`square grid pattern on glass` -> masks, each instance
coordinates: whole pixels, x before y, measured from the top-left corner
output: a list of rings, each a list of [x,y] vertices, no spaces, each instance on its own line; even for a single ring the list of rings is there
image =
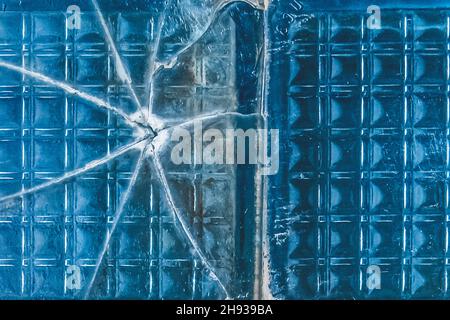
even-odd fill
[[[449,17],[447,11],[405,11],[383,10],[381,30],[367,30],[366,16],[355,12],[316,13],[299,15],[290,22],[287,35],[290,46],[285,58],[289,61],[289,82],[286,91],[289,151],[284,158],[289,167],[284,183],[288,186],[289,212],[276,214],[275,229],[290,236],[282,239],[275,237],[274,246],[283,249],[286,261],[281,272],[274,279],[283,296],[290,298],[447,298],[449,259],[448,240],[449,226],[448,179],[450,174],[449,151],[449,85],[448,63]],[[381,269],[381,289],[369,289],[366,284],[369,267],[374,265]]]
[[[0,296],[4,298],[79,298],[83,291],[73,290],[67,284],[67,269],[73,265],[80,266],[83,284],[89,282],[107,233],[111,231],[114,213],[128,185],[137,156],[136,151],[80,176],[75,179],[2,206],[0,220]],[[3,69],[0,76],[0,191],[3,196],[34,186],[85,165],[132,141],[134,132],[110,112],[99,109],[48,85]],[[205,298],[222,294],[209,277],[177,230],[155,182],[151,181],[149,169],[146,164],[107,253],[107,269],[101,269],[91,298]],[[94,12],[82,13],[82,29],[67,30],[65,14],[56,12],[5,12],[0,18],[0,60],[47,75],[55,80],[68,82],[81,90],[106,99],[131,114],[136,111],[126,87],[117,79],[113,56]],[[160,85],[170,94],[161,96],[156,82],[157,104],[163,118],[174,106],[190,105],[191,110],[177,110],[177,116],[191,116],[203,111],[216,111],[235,102],[230,96],[234,79],[232,57],[229,53],[233,50],[233,29],[230,17],[225,15],[218,27],[220,32],[194,46],[181,57],[193,65],[195,87],[189,82],[177,79],[177,71],[168,70],[161,75],[176,82]],[[170,183],[179,183],[179,189],[188,191],[186,198],[193,201],[184,208],[190,216],[204,247],[213,254],[214,263],[229,275],[233,267],[233,242],[218,248],[215,241],[234,232],[233,207],[221,208],[222,204],[209,199],[219,193],[233,205],[233,178],[222,170],[204,173],[201,167],[186,171],[180,170],[169,173]],[[124,13],[107,16],[114,38],[140,96],[145,99],[147,85],[143,66],[149,58],[148,46],[154,42],[157,16],[153,13]],[[231,213],[226,218],[221,217],[224,211]],[[181,62],[179,68],[187,67]],[[178,99],[176,104],[171,97]]]

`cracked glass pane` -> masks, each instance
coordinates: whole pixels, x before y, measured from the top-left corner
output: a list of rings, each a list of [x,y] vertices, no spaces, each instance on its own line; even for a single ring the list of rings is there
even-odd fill
[[[278,299],[448,299],[448,151],[449,106],[448,101],[448,70],[449,3],[445,1],[334,1],[289,1],[273,0],[269,10],[272,20],[279,23],[269,28],[272,62],[270,66],[269,121],[271,126],[282,128],[279,138],[285,143],[280,152],[280,173],[269,178],[268,206],[270,267],[269,295]]]
[[[251,221],[257,215],[253,205],[238,197],[237,176],[245,171],[235,165],[205,165],[195,162],[175,166],[171,161],[171,135],[181,129],[194,136],[193,126],[199,122],[219,124],[224,128],[234,128],[241,117],[261,110],[260,88],[263,47],[263,20],[261,4],[230,1],[91,1],[53,2],[5,1],[0,16],[0,101],[1,108],[0,169],[1,214],[0,221],[0,296],[4,298],[22,298],[109,299],[113,298],[174,299],[250,298],[254,296],[254,258],[254,238]],[[253,186],[254,176],[248,175],[239,182]],[[192,152],[192,158],[199,158],[198,152]]]
[[[301,299],[448,298],[448,269],[449,85],[449,6],[448,1],[371,1],[259,0],[2,0],[0,16],[0,299]]]

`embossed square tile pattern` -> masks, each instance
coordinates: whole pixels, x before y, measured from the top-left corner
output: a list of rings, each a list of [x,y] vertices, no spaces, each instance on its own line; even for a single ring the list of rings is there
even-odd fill
[[[44,1],[4,1],[0,21],[0,296],[5,299],[77,298],[199,299],[253,296],[254,233],[248,220],[255,214],[254,204],[241,202],[236,196],[236,175],[241,176],[240,185],[248,183],[251,194],[253,181],[243,179],[242,169],[233,167],[174,166],[163,151],[158,150],[173,125],[208,114],[212,120],[227,124],[226,112],[251,113],[258,103],[259,62],[257,57],[262,47],[262,19],[258,9],[242,2],[225,6],[229,1],[117,1]],[[239,218],[244,211],[247,218]]]
[[[448,298],[449,252],[448,248],[449,220],[448,184],[449,172],[449,83],[448,62],[449,18],[448,3],[436,1],[409,1],[379,2],[381,27],[371,28],[368,21],[375,12],[366,10],[371,3],[367,1],[303,1],[274,1],[270,20],[279,22],[278,27],[270,30],[275,64],[270,66],[271,77],[269,99],[272,126],[285,127],[281,138],[287,145],[283,150],[279,176],[270,178],[269,207],[269,223],[271,262],[271,293],[278,298],[301,299],[347,298],[358,299],[387,298]]]
[[[378,1],[378,8],[367,1],[309,0],[238,1],[216,0],[105,0],[3,1],[0,16],[0,299],[181,299],[266,298],[297,299],[448,298],[449,246],[449,73],[450,5],[443,0]],[[280,169],[273,175],[261,177],[258,166],[246,165],[175,164],[171,159],[172,133],[181,128],[195,136],[195,125],[201,121],[204,128],[222,129],[263,127],[279,130]]]

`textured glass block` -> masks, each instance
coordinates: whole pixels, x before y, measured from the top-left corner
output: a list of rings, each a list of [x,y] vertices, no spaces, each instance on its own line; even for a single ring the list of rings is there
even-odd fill
[[[264,23],[262,5],[257,1],[245,3],[210,0],[200,5],[195,1],[94,1],[62,1],[7,1],[0,16],[0,267],[0,297],[10,299],[179,299],[254,298],[255,268],[253,257],[258,249],[252,222],[257,215],[257,207],[247,198],[237,197],[237,184],[246,187],[250,195],[256,187],[251,168],[194,164],[178,166],[170,162],[170,134],[184,122],[208,114],[211,122],[204,125],[232,128],[247,114],[254,114],[262,106],[261,91]],[[186,129],[193,131],[192,122]]]
[[[380,0],[376,8],[367,1],[306,0],[302,1],[143,0],[6,1],[0,19],[0,299],[383,299],[448,299],[448,192],[449,166],[448,55],[449,5],[444,0],[391,2]],[[280,143],[270,147],[280,153],[279,166],[273,175],[265,175],[262,164],[210,163],[205,150],[209,143],[196,137],[200,121],[203,130],[276,129]],[[188,152],[190,163],[175,164],[171,152],[179,141],[172,138],[177,129],[194,138]],[[225,138],[214,138],[214,142],[225,142]],[[380,8],[380,21],[374,16]]]
[[[281,129],[282,148],[280,152],[281,172],[269,179],[268,205],[269,269],[270,281],[266,292],[268,297],[286,299],[447,299],[448,245],[448,128],[448,4],[443,1],[380,1],[374,6],[368,1],[272,1],[269,17],[279,24],[269,29],[271,57],[268,103],[270,127]]]

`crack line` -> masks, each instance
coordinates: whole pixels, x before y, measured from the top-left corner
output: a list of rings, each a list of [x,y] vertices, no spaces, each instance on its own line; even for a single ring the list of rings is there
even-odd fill
[[[100,268],[103,261],[113,235],[124,212],[125,206],[137,181],[138,176],[142,167],[144,163],[145,155],[147,151],[148,147],[151,142],[149,140],[141,152],[135,168],[126,191],[123,196],[121,200],[118,208],[114,216],[113,224],[109,233],[107,233],[107,236],[104,242],[104,245],[101,252],[99,257],[97,260],[94,272],[85,294],[84,299],[88,299],[93,286],[97,277]]]
[[[244,113],[229,111],[231,112],[226,112],[212,113],[193,117],[185,121],[177,123],[174,121],[170,123],[165,122],[165,127],[158,131],[158,135],[155,141],[159,140],[158,137],[162,137],[165,132],[175,129],[185,127],[192,126],[197,121],[203,121],[216,119],[220,119],[221,117],[232,116],[236,117],[249,118],[254,117],[256,118],[261,117],[261,114],[254,112],[256,113],[242,114]],[[169,138],[159,142],[160,148],[165,148],[171,141]]]
[[[133,127],[141,127],[144,125],[131,118],[124,112],[118,108],[113,106],[107,102],[99,98],[93,96],[87,93],[74,88],[67,84],[56,80],[37,72],[29,70],[20,66],[17,66],[6,62],[0,61],[0,67],[3,67],[9,70],[14,71],[54,86],[62,90],[71,95],[79,97],[97,106],[108,110],[123,118],[127,123]]]
[[[179,56],[186,52],[200,40],[208,31],[215,20],[219,15],[220,11],[228,5],[235,3],[239,3],[240,2],[245,3],[258,10],[265,10],[266,4],[263,6],[253,0],[223,0],[218,2],[218,4],[213,5],[211,11],[209,15],[211,18],[204,24],[203,28],[199,28],[200,32],[189,41],[188,41],[184,47],[176,52],[173,57],[165,61],[160,62],[163,65],[169,65],[173,66],[177,60]],[[264,1],[270,1],[266,0]]]
[[[252,113],[246,114],[234,111],[226,111],[224,112],[219,112],[206,114],[197,116],[190,118],[187,120],[177,123],[174,120],[172,123],[167,121],[164,123],[168,125],[161,130],[161,131],[168,130],[175,128],[183,127],[192,125],[197,121],[203,121],[217,119],[227,116],[244,117],[242,118],[251,117],[258,117],[262,116],[258,113]]]
[[[88,163],[82,167],[66,173],[62,176],[58,177],[34,187],[0,198],[0,203],[11,200],[31,194],[35,193],[58,184],[94,169],[99,166],[107,163],[122,155],[135,148],[139,144],[150,137],[147,135],[141,138],[118,149],[114,151],[107,156],[100,159],[95,160]]]
[[[175,204],[165,173],[160,161],[159,155],[157,154],[158,150],[155,150],[151,155],[154,170],[157,175],[160,182],[163,188],[164,193],[174,219],[178,222],[181,227],[183,232],[188,239],[192,247],[200,259],[205,268],[209,270],[209,274],[213,281],[217,282],[220,287],[224,292],[226,296],[226,299],[231,299],[228,291],[223,283],[217,275],[217,273],[215,269],[208,260],[199,245],[194,238],[182,216]]]
[[[185,235],[196,253],[207,270],[209,270],[209,274],[213,281],[217,282],[220,287],[224,292],[228,300],[230,297],[228,291],[223,283],[219,278],[215,269],[209,261],[192,234],[178,209],[175,204],[168,182],[157,151],[154,151],[151,155],[153,167],[163,188],[167,200],[174,218],[180,225]],[[101,264],[105,255],[111,238],[116,228],[124,209],[125,204],[129,197],[135,183],[144,158],[148,146],[154,144],[150,140],[142,152],[138,163],[129,186],[118,210],[115,216],[115,220],[99,259],[97,262],[94,274],[89,285],[85,298],[87,299],[94,283]],[[109,43],[113,52],[114,57],[119,76],[122,80],[126,82],[141,111],[143,110],[131,84],[131,79],[126,71],[103,16],[96,0],[92,0]],[[157,118],[153,119],[153,83],[157,68],[155,68],[157,54],[160,42],[161,32],[164,23],[165,13],[164,9],[157,34],[154,51],[150,61],[149,78],[149,89],[148,116],[147,122],[151,119],[157,121]],[[184,122],[164,127],[160,130],[167,130],[175,127],[188,126],[196,121],[209,120],[230,115],[247,117],[255,114],[248,115],[236,112],[222,112],[196,117]],[[214,19],[220,8],[216,8],[213,15]],[[175,56],[175,60],[184,51],[184,49]],[[192,45],[197,41],[192,41]],[[150,125],[150,129],[154,132]]]
[[[147,105],[148,113],[149,118],[153,111],[153,107],[154,85],[154,79],[155,73],[159,69],[155,68],[157,58],[157,54],[159,50],[160,46],[161,35],[163,26],[164,26],[166,13],[166,8],[165,5],[158,22],[158,30],[157,30],[155,42],[152,54],[150,58],[149,65],[149,69],[148,73],[150,78],[148,82],[147,89],[149,93],[148,106]]]
[[[91,0],[101,25],[106,37],[108,43],[112,51],[116,69],[116,73],[122,82],[126,83],[133,100],[144,119],[145,119],[143,112],[143,107],[140,101],[132,84],[132,80],[130,75],[124,64],[122,59],[118,51],[107,24],[98,4],[97,0]]]

